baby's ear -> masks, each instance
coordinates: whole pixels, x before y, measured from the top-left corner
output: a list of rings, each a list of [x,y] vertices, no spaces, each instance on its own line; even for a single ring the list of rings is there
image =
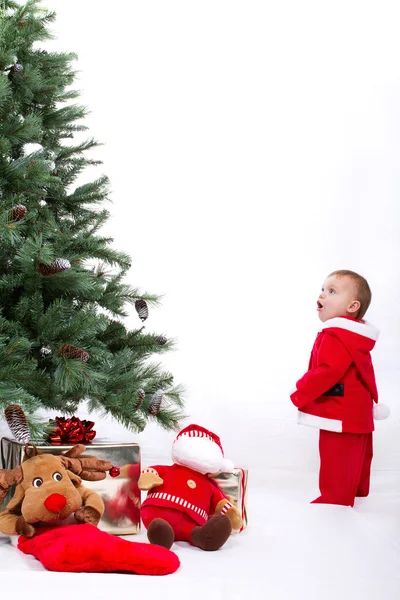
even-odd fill
[[[77,487],[81,486],[82,482],[81,478],[69,470],[66,471],[71,481],[75,487]]]

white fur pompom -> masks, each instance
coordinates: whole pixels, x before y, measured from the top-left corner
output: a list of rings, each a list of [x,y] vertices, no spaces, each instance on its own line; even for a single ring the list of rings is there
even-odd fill
[[[373,411],[373,416],[375,420],[383,420],[389,417],[390,413],[390,410],[388,406],[384,404],[378,403],[379,404],[374,404]]]
[[[232,473],[234,470],[234,463],[231,461],[227,459],[224,459],[223,461],[223,465],[222,469],[224,473],[225,472]]]

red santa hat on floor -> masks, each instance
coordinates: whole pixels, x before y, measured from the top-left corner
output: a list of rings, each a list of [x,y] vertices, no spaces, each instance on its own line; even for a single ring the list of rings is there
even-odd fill
[[[209,473],[213,474],[221,472],[229,472],[233,471],[234,466],[232,462],[224,458],[224,454],[220,438],[215,434],[203,427],[195,424],[191,424],[179,432],[172,446],[172,458],[174,462],[205,474]]]

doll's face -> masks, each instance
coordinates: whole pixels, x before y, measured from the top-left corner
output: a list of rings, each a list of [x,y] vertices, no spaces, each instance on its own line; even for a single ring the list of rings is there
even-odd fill
[[[327,278],[324,282],[319,296],[317,302],[317,309],[319,318],[322,322],[337,317],[356,317],[360,307],[360,303],[357,299],[357,286],[351,278],[346,276],[338,276],[334,275]]]

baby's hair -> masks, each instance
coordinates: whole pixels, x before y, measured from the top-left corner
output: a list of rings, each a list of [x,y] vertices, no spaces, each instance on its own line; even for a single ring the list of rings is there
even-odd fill
[[[328,276],[346,277],[350,278],[356,285],[357,293],[357,299],[360,303],[360,308],[357,314],[357,319],[362,319],[367,311],[368,308],[371,302],[372,294],[369,285],[367,281],[364,277],[353,271],[349,270],[337,270],[333,272]]]

